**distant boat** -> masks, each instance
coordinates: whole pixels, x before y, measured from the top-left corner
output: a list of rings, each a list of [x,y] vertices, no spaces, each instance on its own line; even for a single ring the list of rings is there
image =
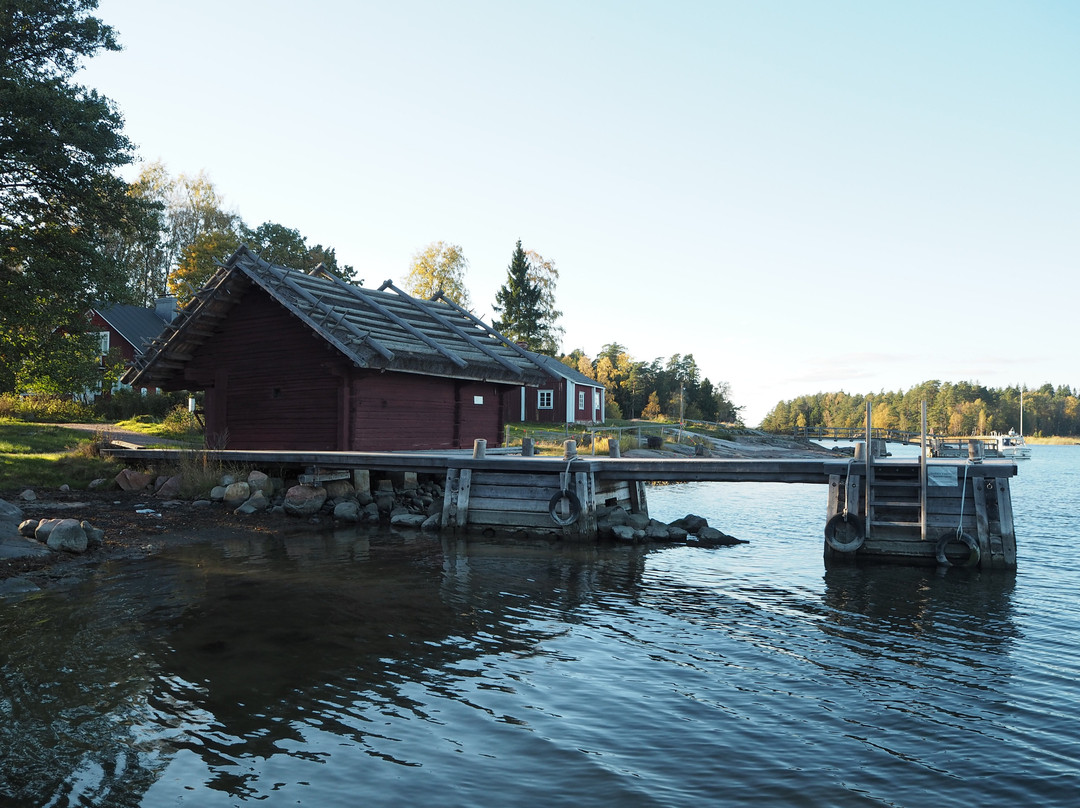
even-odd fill
[[[965,457],[969,456],[969,444],[974,441],[981,444],[981,456],[985,458],[996,458],[1016,460],[1031,459],[1031,449],[1025,442],[1023,435],[1011,430],[1008,434],[993,434],[962,437],[935,437],[931,435],[928,439],[927,452],[929,457],[950,458]]]

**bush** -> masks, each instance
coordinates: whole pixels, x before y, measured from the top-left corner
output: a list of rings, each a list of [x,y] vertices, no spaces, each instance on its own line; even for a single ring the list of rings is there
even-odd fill
[[[85,405],[70,399],[48,396],[26,396],[9,393],[0,395],[0,418],[7,418],[31,422],[58,423],[69,422],[83,422],[95,420],[92,410]]]
[[[188,394],[183,392],[142,395],[138,392],[131,390],[119,390],[107,398],[99,398],[94,404],[94,410],[103,419],[111,422],[132,420],[138,416],[147,415],[158,421],[164,419],[171,410],[179,406],[186,407]]]

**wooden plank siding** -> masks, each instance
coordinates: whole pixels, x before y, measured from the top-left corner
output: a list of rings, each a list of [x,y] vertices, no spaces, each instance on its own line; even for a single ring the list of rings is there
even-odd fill
[[[187,365],[184,376],[195,387],[205,386],[206,432],[209,444],[232,448],[328,451],[344,448],[338,445],[339,387],[344,365],[312,332],[258,289],[245,294],[245,305],[236,307],[232,316],[222,321],[217,333]]]
[[[477,438],[485,439],[490,447],[498,446],[502,439],[502,392],[499,385],[401,373],[382,373],[357,370],[353,372],[349,398],[351,450],[372,451],[469,448]],[[475,403],[478,396],[483,403]]]

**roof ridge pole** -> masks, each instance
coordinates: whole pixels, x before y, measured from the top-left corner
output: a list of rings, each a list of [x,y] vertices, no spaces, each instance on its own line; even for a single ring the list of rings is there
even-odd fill
[[[332,281],[337,287],[342,289],[394,323],[404,329],[461,368],[467,367],[468,363],[456,353],[432,339],[410,323],[366,295],[361,288],[346,282],[336,277],[327,279]]]
[[[431,299],[441,300],[449,305],[478,325],[487,332],[531,362],[549,375],[547,368],[529,352],[516,343],[509,340],[503,335],[467,310],[445,296],[444,292],[440,291]]]
[[[455,333],[471,345],[485,354],[516,375],[523,375],[522,369],[496,353],[452,322],[436,312],[427,309],[422,302],[395,286],[391,281],[387,280],[379,287],[380,291],[389,288],[412,305],[430,316],[442,325]]]

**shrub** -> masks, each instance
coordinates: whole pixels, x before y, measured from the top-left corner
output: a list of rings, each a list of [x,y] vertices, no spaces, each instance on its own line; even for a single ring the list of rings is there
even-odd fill
[[[50,396],[28,396],[7,393],[0,395],[0,418],[9,418],[22,421],[52,423],[94,421],[93,412],[85,405],[70,399]]]

